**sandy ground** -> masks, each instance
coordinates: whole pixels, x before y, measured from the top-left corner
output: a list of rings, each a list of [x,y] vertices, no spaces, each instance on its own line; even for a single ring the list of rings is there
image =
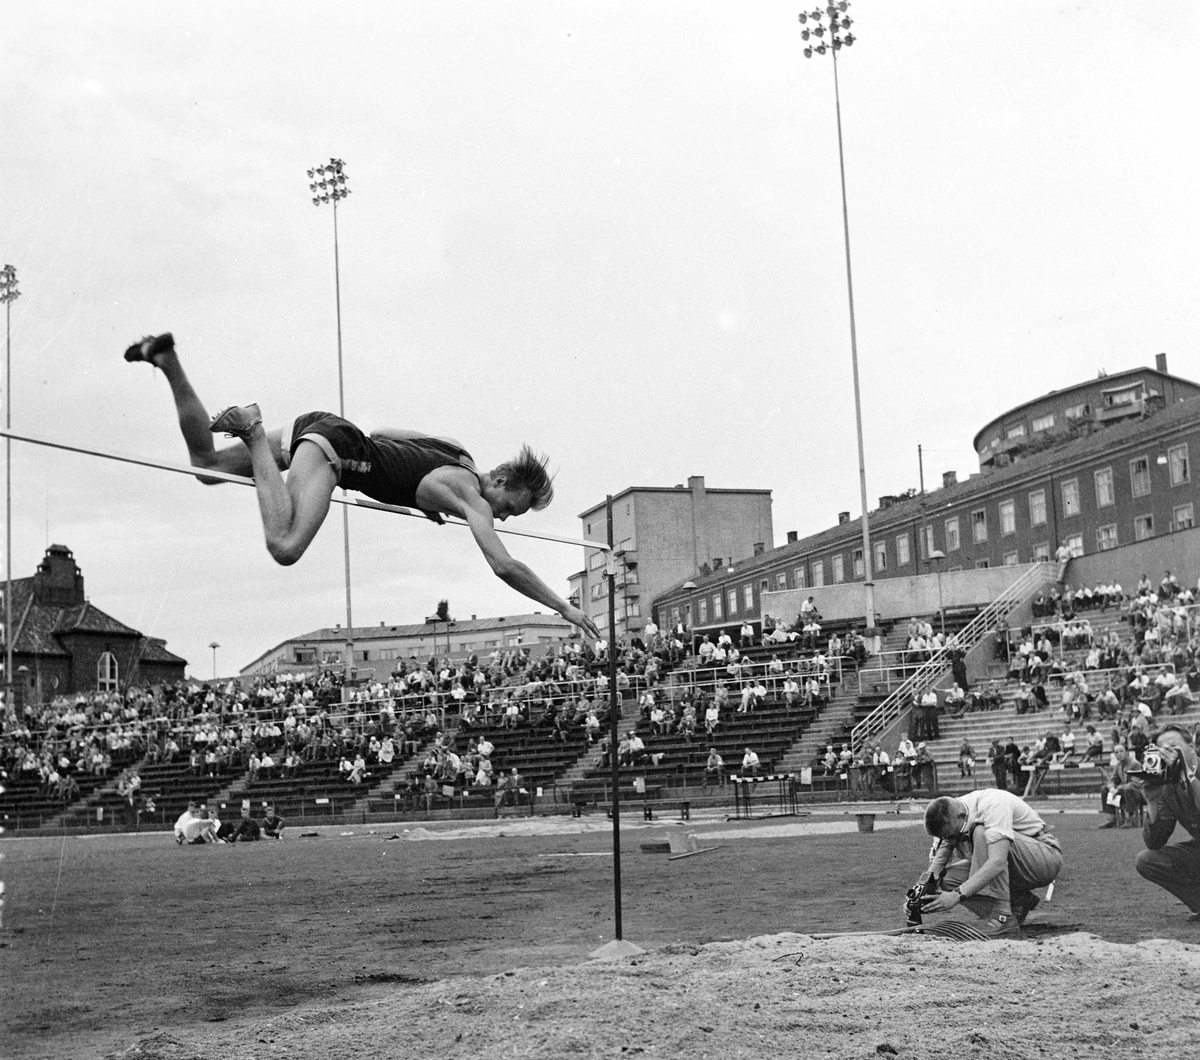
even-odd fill
[[[898,928],[902,893],[923,866],[927,843],[916,817],[880,818],[873,833],[859,834],[850,816],[745,823],[709,818],[673,828],[717,849],[682,860],[641,852],[641,844],[665,839],[669,827],[622,824],[622,934],[647,952],[607,962],[588,958],[614,935],[613,851],[609,823],[594,819],[438,828],[326,829],[316,838],[245,847],[178,848],[163,835],[0,842],[8,897],[0,939],[0,1057],[323,1058],[352,1051],[399,1057],[605,1057],[647,1053],[677,1058],[759,1056],[1049,1057],[1085,1055],[1191,1057],[1200,1049],[1200,929],[1184,923],[1182,906],[1132,872],[1141,837],[1136,831],[1096,831],[1096,813],[1051,816],[1065,847],[1067,862],[1053,901],[1035,911],[1024,940],[980,943],[878,935],[815,941],[815,932]]]

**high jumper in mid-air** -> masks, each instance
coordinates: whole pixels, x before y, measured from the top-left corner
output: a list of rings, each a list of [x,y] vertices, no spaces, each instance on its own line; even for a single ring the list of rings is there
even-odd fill
[[[148,363],[162,371],[170,385],[181,430],[193,467],[254,478],[268,552],[279,564],[291,565],[303,555],[326,517],[334,490],[340,486],[387,504],[418,509],[437,522],[443,514],[463,518],[493,572],[516,591],[552,609],[596,640],[600,634],[590,617],[557,594],[529,567],[511,556],[496,533],[494,522],[545,508],[553,498],[553,485],[545,461],[525,445],[517,457],[480,474],[467,450],[455,440],[401,428],[385,428],[367,434],[340,416],[321,411],[300,414],[289,427],[267,431],[257,404],[228,407],[211,419],[184,372],[171,333],[141,339],[125,350],[126,361]],[[237,438],[237,444],[217,449],[214,434]],[[212,485],[222,480],[196,477]]]

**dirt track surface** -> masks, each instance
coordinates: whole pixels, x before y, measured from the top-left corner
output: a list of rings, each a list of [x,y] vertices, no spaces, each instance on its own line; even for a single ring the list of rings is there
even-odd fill
[[[423,830],[385,827],[256,846],[180,848],[163,835],[3,842],[3,877],[9,890],[0,939],[0,1057],[328,1057],[351,1049],[399,1057],[671,1055],[676,1058],[787,1055],[946,1057],[1193,1056],[1200,1033],[1200,928],[1184,923],[1182,906],[1135,875],[1131,864],[1142,843],[1138,831],[1095,831],[1100,815],[1050,815],[1064,844],[1067,862],[1053,901],[1034,912],[1026,940],[972,944],[882,936],[820,941],[796,933],[898,927],[901,893],[923,867],[927,844],[916,818],[881,819],[875,833],[859,834],[850,817],[745,824],[693,820],[687,827],[710,852],[674,861],[638,849],[667,830],[624,825],[622,849],[624,936],[651,952],[613,962],[588,961],[588,954],[613,937],[612,844],[606,821],[503,824],[454,830],[455,838],[423,841]]]

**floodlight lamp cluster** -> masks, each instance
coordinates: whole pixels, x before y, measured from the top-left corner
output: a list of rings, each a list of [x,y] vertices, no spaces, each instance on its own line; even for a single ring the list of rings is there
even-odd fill
[[[801,32],[802,40],[807,42],[815,38],[817,44],[805,44],[804,57],[811,58],[814,54],[823,55],[829,50],[838,51],[844,46],[851,46],[856,38],[849,31],[853,21],[846,13],[849,6],[849,0],[841,0],[837,3],[831,3],[823,10],[816,8],[809,12],[799,12],[798,19],[803,28]]]
[[[344,161],[331,158],[328,164],[308,169],[307,174],[311,181],[310,190],[313,194],[313,205],[318,206],[324,203],[334,202],[347,196],[351,190],[346,186],[347,178],[344,172]]]
[[[17,287],[18,282],[14,266],[6,264],[0,271],[0,304],[7,304],[12,302],[21,295]]]

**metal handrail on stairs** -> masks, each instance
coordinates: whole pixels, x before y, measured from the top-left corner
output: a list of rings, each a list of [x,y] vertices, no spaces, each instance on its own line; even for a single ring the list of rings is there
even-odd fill
[[[943,647],[917,669],[900,685],[885,698],[883,702],[851,731],[851,745],[856,752],[864,742],[878,738],[910,705],[915,694],[923,694],[943,675],[947,667],[949,647]],[[1047,561],[1029,565],[1026,571],[1016,579],[955,635],[956,649],[969,650],[977,644],[984,634],[996,628],[998,619],[1007,614],[1012,606],[1025,598],[1044,583],[1052,568]]]

